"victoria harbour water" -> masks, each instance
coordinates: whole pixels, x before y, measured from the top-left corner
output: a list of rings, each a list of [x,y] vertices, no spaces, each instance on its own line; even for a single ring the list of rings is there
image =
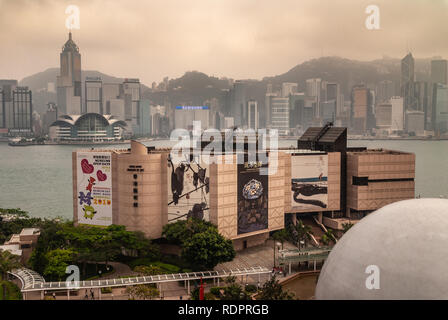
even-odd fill
[[[41,145],[22,147],[12,147],[0,142],[0,208],[20,208],[29,212],[31,216],[54,218],[55,217],[72,218],[72,161],[71,155],[72,151],[90,146]],[[350,140],[348,146],[364,146],[370,148],[382,148],[416,153],[416,195],[423,197],[448,197],[448,141],[390,140]],[[144,144],[158,147],[172,145],[171,141],[151,141]],[[283,141],[278,142],[281,147],[296,145],[295,141]],[[117,146],[103,146],[94,148],[128,148],[130,145],[119,145]]]

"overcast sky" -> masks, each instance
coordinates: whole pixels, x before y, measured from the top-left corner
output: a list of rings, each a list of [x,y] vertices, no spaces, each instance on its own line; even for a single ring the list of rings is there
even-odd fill
[[[80,30],[73,30],[73,38],[80,48],[83,69],[96,70],[119,77],[136,77],[149,86],[152,81],[161,81],[164,76],[179,77],[186,71],[195,70],[220,77],[225,76],[237,79],[258,78],[284,73],[299,63],[314,58],[333,55],[360,60],[372,60],[383,56],[400,57],[405,55],[409,46],[412,50],[414,57],[421,58],[436,56],[448,57],[448,0],[240,0],[0,0],[0,78],[18,79],[59,65],[59,53],[68,36],[65,21],[67,17],[65,10],[69,3],[80,7]],[[380,30],[368,30],[365,26],[366,6],[376,4],[380,10]]]

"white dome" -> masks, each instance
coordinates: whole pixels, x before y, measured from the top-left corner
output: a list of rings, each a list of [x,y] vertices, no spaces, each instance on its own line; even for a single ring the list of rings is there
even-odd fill
[[[414,199],[397,202],[386,206],[370,214],[354,226],[340,239],[331,252],[321,271],[316,289],[316,299],[448,299],[448,200],[442,199]],[[367,289],[366,282],[367,278],[372,277],[370,273],[366,273],[366,268],[371,265],[376,265],[379,269],[379,289]]]

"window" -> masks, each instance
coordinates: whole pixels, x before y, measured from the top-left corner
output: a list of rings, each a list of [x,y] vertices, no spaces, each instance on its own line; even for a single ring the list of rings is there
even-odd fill
[[[136,188],[134,188],[133,191],[134,193],[138,193],[138,189]]]
[[[137,179],[137,174],[134,174],[133,177],[135,179]]]
[[[368,177],[361,177],[353,176],[352,183],[353,185],[362,186],[367,186],[368,184]]]
[[[138,207],[138,203],[134,202],[133,205],[133,207]]]
[[[138,186],[138,182],[134,181],[136,182],[133,182],[133,184],[136,188]]]
[[[135,199],[133,200],[138,200],[138,196],[136,195],[135,194],[133,198]]]

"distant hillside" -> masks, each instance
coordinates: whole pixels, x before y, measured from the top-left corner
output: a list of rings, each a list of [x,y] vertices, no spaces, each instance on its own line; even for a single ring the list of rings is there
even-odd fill
[[[364,83],[371,88],[375,88],[378,83],[383,80],[392,80],[396,85],[396,90],[399,90],[400,82],[400,59],[392,58],[384,58],[371,61],[359,61],[336,57],[324,57],[313,59],[300,64],[280,75],[266,77],[261,80],[251,80],[248,86],[247,97],[259,100],[259,110],[264,110],[266,86],[269,82],[278,87],[284,82],[295,82],[299,84],[299,90],[304,92],[306,79],[315,78],[320,78],[324,80],[338,82],[346,99],[349,99],[351,88],[356,84]],[[169,80],[167,91],[154,91],[142,84],[142,98],[150,99],[152,103],[177,105],[182,104],[199,105],[212,98],[224,99],[223,89],[231,89],[231,79],[213,77],[197,71],[188,71],[182,77]],[[56,81],[59,70],[58,68],[52,68],[25,78],[20,81],[21,85],[29,86],[33,92],[34,109],[41,113],[46,110],[46,104],[50,101],[56,101],[55,93],[47,92],[47,83]],[[429,80],[430,72],[430,59],[416,59],[416,80]],[[87,70],[82,72],[83,82],[87,76],[100,76],[105,83],[123,82],[122,78],[115,77],[96,71]]]
[[[229,80],[216,78],[197,71],[189,71],[179,78],[169,80],[167,90],[162,92],[153,92],[149,90],[144,93],[144,98],[150,99],[154,104],[164,104],[168,99],[172,105],[176,104],[201,105],[204,101],[215,97],[217,98],[221,96],[223,89],[230,89],[230,85]]]
[[[271,77],[267,77],[263,79],[264,82],[279,85],[284,82],[295,82],[299,84],[299,90],[305,90],[305,79],[318,78],[329,81],[334,81],[340,83],[342,91],[347,97],[353,85],[363,83],[373,88],[382,80],[390,80],[399,84],[401,64],[400,59],[386,58],[370,61],[361,61],[346,59],[338,57],[324,57],[316,59],[310,60],[296,66],[290,70],[283,74]],[[430,59],[416,59],[416,80],[429,80]]]
[[[32,90],[33,98],[33,109],[42,114],[46,111],[46,106],[48,102],[56,102],[56,93],[50,92],[47,91],[48,83],[52,82],[56,84],[56,79],[59,74],[59,68],[50,68],[44,71],[34,74],[23,79],[18,84],[22,86],[28,86]],[[83,70],[82,73],[82,82],[83,80],[82,93],[84,97],[84,82],[86,77],[101,77],[104,83],[119,83],[123,82],[124,78],[119,78],[102,73],[98,71],[88,70]],[[149,88],[142,84],[142,91],[148,90]]]

